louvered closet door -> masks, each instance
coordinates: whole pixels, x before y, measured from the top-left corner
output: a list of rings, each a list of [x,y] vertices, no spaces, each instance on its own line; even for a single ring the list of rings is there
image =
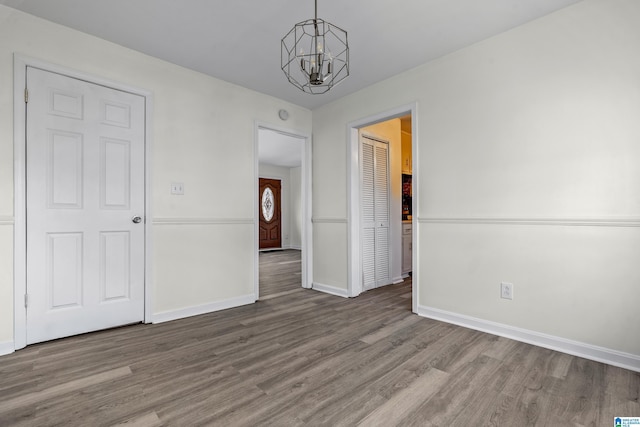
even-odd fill
[[[388,144],[363,136],[361,140],[361,188],[362,226],[361,239],[362,247],[363,289],[367,290],[390,283],[389,246],[389,187]]]

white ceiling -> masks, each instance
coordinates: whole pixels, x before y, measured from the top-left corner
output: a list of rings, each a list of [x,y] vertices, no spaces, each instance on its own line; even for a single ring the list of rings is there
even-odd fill
[[[261,128],[259,131],[258,145],[259,153],[259,163],[269,165],[290,168],[301,166],[302,160],[302,150],[304,139],[294,137],[282,134],[278,132]]]
[[[399,73],[567,6],[581,0],[409,0],[394,2],[387,0],[318,0],[318,17],[347,30],[350,49],[350,76],[326,94],[312,95],[303,93],[288,82],[280,68],[280,39],[297,23],[313,17],[314,9],[313,0],[20,0],[0,0],[0,3],[79,30],[185,67],[312,109]]]

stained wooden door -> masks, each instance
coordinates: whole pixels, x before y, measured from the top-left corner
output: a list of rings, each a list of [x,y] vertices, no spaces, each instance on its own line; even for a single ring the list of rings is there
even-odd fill
[[[259,216],[259,249],[276,248],[281,248],[281,181],[276,179],[259,178],[259,192],[258,196]]]
[[[29,94],[27,111],[27,344],[142,321],[144,316],[144,151],[145,138],[144,97],[33,68],[27,68],[27,87]]]

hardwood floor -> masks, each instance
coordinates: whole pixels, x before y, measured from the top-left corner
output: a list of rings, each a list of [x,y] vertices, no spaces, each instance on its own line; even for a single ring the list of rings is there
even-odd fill
[[[301,251],[297,250],[274,250],[270,251],[264,251],[259,253],[259,289],[260,299],[273,298],[293,292],[301,290]]]
[[[346,299],[299,288],[299,276],[278,274],[279,269],[294,269],[300,265],[283,253],[261,254],[261,292],[265,298],[252,305],[156,325],[136,325],[34,345],[0,359],[0,426],[106,426],[113,425],[156,426],[220,425],[225,426],[383,426],[406,425],[431,426],[611,426],[614,416],[640,416],[640,374],[417,316],[411,313],[411,287],[409,282],[370,291],[355,299]]]

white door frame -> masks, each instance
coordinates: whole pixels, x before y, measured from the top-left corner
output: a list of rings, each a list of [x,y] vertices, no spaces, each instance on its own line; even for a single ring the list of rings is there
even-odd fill
[[[412,235],[413,243],[412,258],[412,311],[417,314],[418,295],[419,267],[418,261],[419,257],[418,223],[415,219],[419,217],[418,188],[419,163],[418,152],[417,102],[408,105],[402,106],[354,121],[347,124],[347,139],[348,209],[348,297],[355,297],[363,293],[362,274],[361,241],[360,176],[359,143],[359,129],[364,127],[410,114],[412,118],[412,156],[413,160],[412,181],[413,190]]]
[[[301,239],[302,255],[301,259],[302,271],[302,288],[311,288],[313,281],[313,264],[312,223],[311,219],[312,209],[312,163],[311,134],[263,122],[256,121],[254,129],[254,195],[253,199],[254,223],[254,291],[256,302],[259,298],[259,221],[257,197],[259,190],[259,130],[264,129],[274,131],[292,137],[303,140],[301,173],[302,205],[301,209],[302,219],[302,234]]]
[[[145,97],[145,238],[144,323],[152,322],[152,308],[153,298],[151,286],[151,250],[152,246],[151,207],[150,199],[151,189],[151,139],[153,98],[151,92],[108,80],[20,54],[14,54],[14,217],[14,349],[25,348],[27,339],[25,296],[27,287],[26,240],[26,111],[25,101],[26,71],[28,66],[63,75],[88,82]]]

